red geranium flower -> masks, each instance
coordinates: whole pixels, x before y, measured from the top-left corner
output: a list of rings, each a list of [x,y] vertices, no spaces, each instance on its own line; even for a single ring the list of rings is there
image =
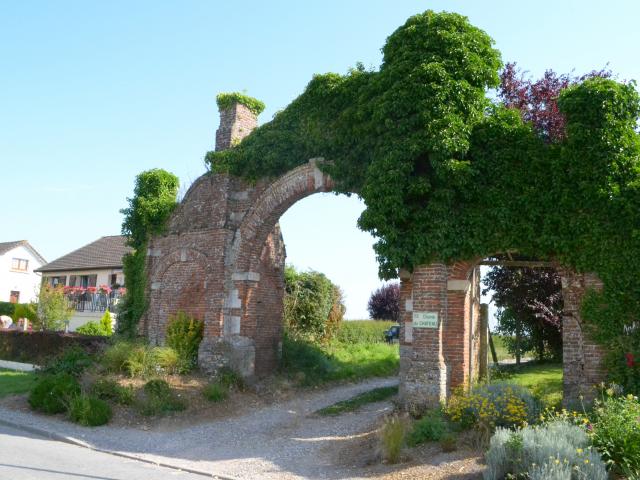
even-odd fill
[[[634,357],[633,353],[629,353],[631,352],[625,354],[626,362],[627,366],[631,368],[632,366],[633,368],[635,364]]]

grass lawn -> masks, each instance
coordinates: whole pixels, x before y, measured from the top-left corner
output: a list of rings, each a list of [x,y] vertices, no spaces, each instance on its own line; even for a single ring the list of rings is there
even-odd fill
[[[362,393],[347,400],[341,401],[317,411],[318,415],[329,416],[338,415],[347,412],[356,410],[365,404],[377,402],[388,399],[398,393],[398,386],[393,386],[391,387],[382,387],[373,389]]]
[[[281,370],[302,385],[315,385],[331,381],[358,380],[370,377],[390,376],[397,374],[399,367],[399,344],[385,344],[382,331],[389,326],[390,322],[364,321],[344,321],[335,339],[325,344],[314,343],[287,337],[284,339]]]
[[[541,399],[545,407],[560,406],[562,399],[563,377],[562,364],[544,363],[533,363],[523,365],[518,368],[509,368],[508,371],[513,371],[513,376],[508,380],[530,389],[533,393]]]
[[[0,398],[8,395],[25,393],[29,391],[35,379],[35,374],[31,372],[23,372],[0,369]]]

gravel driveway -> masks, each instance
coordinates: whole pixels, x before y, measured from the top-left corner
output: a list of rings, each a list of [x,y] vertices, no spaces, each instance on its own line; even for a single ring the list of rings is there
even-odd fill
[[[362,445],[362,440],[374,430],[381,415],[391,410],[391,402],[380,402],[367,405],[355,412],[333,417],[322,417],[312,414],[316,410],[374,388],[397,384],[397,378],[383,378],[318,390],[301,392],[295,399],[257,409],[244,414],[171,432],[145,431],[127,428],[101,427],[90,429],[52,418],[0,408],[0,417],[4,420],[53,432],[82,441],[95,448],[122,453],[152,461],[238,479],[335,479],[358,478],[364,462],[374,457],[370,448],[364,459],[361,454],[349,456],[350,449]]]

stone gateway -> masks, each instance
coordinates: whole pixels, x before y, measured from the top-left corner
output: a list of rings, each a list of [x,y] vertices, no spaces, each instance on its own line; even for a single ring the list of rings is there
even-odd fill
[[[196,180],[172,215],[164,233],[150,239],[147,255],[148,308],[140,324],[141,331],[153,344],[163,344],[168,316],[182,311],[205,322],[204,338],[199,349],[199,367],[206,372],[213,372],[223,366],[228,366],[247,378],[263,376],[273,372],[278,364],[283,331],[284,270],[286,252],[278,220],[296,202],[314,193],[332,191],[332,180],[318,168],[319,158],[311,160],[276,179],[263,179],[253,184],[227,174],[206,174]],[[435,405],[446,399],[453,388],[468,385],[486,368],[486,355],[482,343],[487,341],[480,313],[480,259],[451,265],[435,264],[418,267],[411,273],[401,271],[400,392],[405,404]],[[562,271],[565,303],[564,338],[564,381],[565,401],[569,402],[590,391],[590,387],[605,377],[600,365],[602,353],[596,345],[585,338],[581,329],[579,305],[586,288],[602,286],[594,275]],[[216,151],[229,148],[247,136],[257,124],[256,115],[244,105],[236,102],[220,111],[221,122],[216,135]]]

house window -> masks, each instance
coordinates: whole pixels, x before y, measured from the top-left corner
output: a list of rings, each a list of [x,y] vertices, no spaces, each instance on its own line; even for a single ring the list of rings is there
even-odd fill
[[[18,291],[11,291],[10,294],[10,302],[13,303],[19,303],[20,292]]]
[[[110,277],[110,286],[112,286],[112,287],[117,284],[118,284],[117,279],[117,274],[111,274]]]
[[[66,285],[66,276],[56,276],[54,277],[46,277],[46,281],[52,286],[55,287],[59,285],[64,286]]]
[[[12,270],[26,272],[28,269],[28,260],[24,259],[17,258],[13,258],[12,261]]]

